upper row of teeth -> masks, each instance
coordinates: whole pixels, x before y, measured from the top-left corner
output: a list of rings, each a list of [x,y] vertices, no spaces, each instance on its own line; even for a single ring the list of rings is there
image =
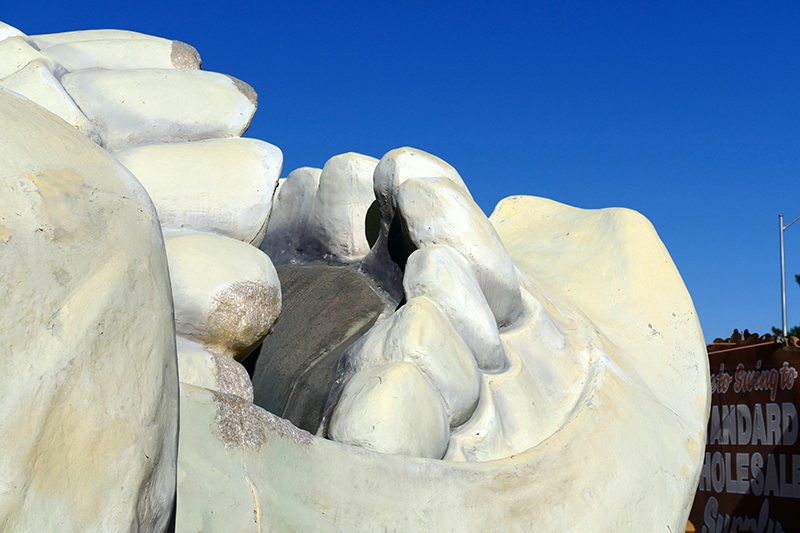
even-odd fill
[[[438,458],[459,456],[450,432],[472,418],[487,375],[502,373],[509,365],[498,328],[513,324],[523,312],[522,294],[514,265],[493,227],[475,202],[455,169],[435,156],[409,148],[393,150],[379,160],[357,154],[344,154],[330,159],[322,169],[301,168],[279,182],[283,159],[279,149],[262,141],[241,138],[256,110],[256,94],[247,84],[224,75],[200,70],[200,56],[188,45],[131,32],[103,30],[28,37],[7,25],[0,25],[0,84],[55,113],[113,154],[142,183],[155,204],[165,237],[173,291],[181,380],[252,399],[252,387],[243,368],[229,358],[243,360],[270,331],[281,310],[280,286],[273,263],[257,246],[286,261],[298,253],[351,263],[363,262],[388,284],[392,273],[382,276],[377,255],[384,253],[389,226],[397,215],[414,247],[400,282],[407,302],[400,310],[373,328],[348,353],[346,378],[326,429],[333,439],[383,452]],[[377,244],[370,250],[363,217],[376,200],[381,218]]]

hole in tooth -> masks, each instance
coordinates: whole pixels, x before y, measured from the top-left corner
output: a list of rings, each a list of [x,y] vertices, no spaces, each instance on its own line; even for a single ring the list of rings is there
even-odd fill
[[[390,257],[400,268],[403,272],[409,256],[417,249],[411,240],[399,213],[395,213],[389,230],[387,246]]]
[[[366,213],[365,218],[365,234],[369,247],[372,248],[377,240],[379,235],[380,229],[381,214],[378,202],[377,200],[371,204]]]

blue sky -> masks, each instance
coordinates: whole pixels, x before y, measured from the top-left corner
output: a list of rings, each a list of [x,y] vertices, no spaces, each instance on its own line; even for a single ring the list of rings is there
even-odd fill
[[[28,34],[99,28],[128,29],[188,42],[199,50],[206,70],[228,73],[250,83],[259,94],[259,108],[248,135],[276,144],[284,153],[284,175],[300,166],[321,166],[332,155],[352,151],[379,157],[393,148],[410,145],[438,155],[457,168],[487,214],[502,197],[518,194],[542,196],[582,208],[627,207],[645,214],[657,228],[692,294],[707,340],[729,336],[734,327],[763,333],[780,324],[778,213],[785,213],[787,222],[800,214],[800,2],[519,2],[491,6],[485,2],[159,2],[144,0],[129,3],[86,1],[13,2],[3,7],[0,19]],[[785,232],[789,326],[800,324],[800,291],[792,275],[800,272],[800,222]]]

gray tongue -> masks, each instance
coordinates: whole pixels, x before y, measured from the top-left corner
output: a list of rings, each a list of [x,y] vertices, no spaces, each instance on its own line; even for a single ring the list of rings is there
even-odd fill
[[[388,305],[374,290],[368,278],[353,268],[324,265],[289,265],[277,267],[282,291],[282,311],[272,333],[266,337],[259,351],[243,363],[253,375],[254,403],[312,433],[318,430],[331,385],[336,376],[338,362],[345,350],[368,330]]]

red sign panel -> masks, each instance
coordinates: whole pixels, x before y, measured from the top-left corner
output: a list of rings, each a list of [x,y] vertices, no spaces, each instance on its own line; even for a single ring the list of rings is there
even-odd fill
[[[712,404],[708,428],[708,439],[701,479],[690,518],[698,533],[728,533],[748,531],[763,533],[800,532],[800,443],[798,409],[800,402],[800,349],[771,342],[760,342],[748,346],[712,347],[709,354],[711,368]]]

